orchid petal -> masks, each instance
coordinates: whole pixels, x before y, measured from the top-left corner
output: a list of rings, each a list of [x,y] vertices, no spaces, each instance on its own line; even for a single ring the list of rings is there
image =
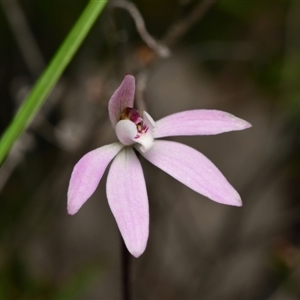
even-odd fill
[[[213,163],[201,153],[190,147],[176,142],[155,140],[152,148],[147,153],[141,153],[147,160],[173,177],[195,191],[217,202],[224,204],[238,206],[242,205],[241,199],[239,195]]]
[[[199,135],[212,135],[230,131],[242,130],[251,127],[251,124],[226,112],[215,110],[191,110],[177,113],[167,116],[157,121],[156,122],[156,127],[153,133],[154,138],[159,138],[169,136],[176,136]]]
[[[112,163],[108,174],[107,183],[107,196],[109,204],[127,248],[132,255],[136,257],[140,256],[145,251],[149,233],[149,213],[147,192],[142,168],[138,159],[132,148],[126,147],[118,154]]]
[[[150,115],[145,111],[143,113],[143,121],[151,131],[151,133],[156,126],[156,123]]]
[[[122,144],[127,146],[130,145],[134,144],[135,142],[134,138],[136,137],[138,132],[137,129],[136,125],[131,121],[129,120],[122,120],[118,122],[115,129],[116,130],[116,134],[119,140]]]
[[[133,107],[135,90],[135,78],[131,75],[126,75],[120,86],[118,88],[114,93],[110,99],[108,104],[109,116],[111,122],[113,127],[115,127],[117,123],[120,119],[120,116],[123,109],[127,107]]]
[[[114,157],[123,147],[123,145],[119,143],[115,143],[101,147],[89,152],[82,157],[75,166],[72,173],[69,185],[68,192],[68,205],[67,209],[69,214],[71,215],[75,214],[94,192],[98,185],[107,166]]]

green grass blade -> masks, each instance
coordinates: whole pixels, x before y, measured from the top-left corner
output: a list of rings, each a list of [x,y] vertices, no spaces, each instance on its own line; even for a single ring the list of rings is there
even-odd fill
[[[45,100],[60,77],[70,61],[78,49],[89,32],[92,26],[102,11],[108,1],[109,0],[90,0],[90,1],[76,23],[48,66],[27,97],[16,114],[13,120],[4,133],[0,141],[0,164],[1,164],[17,139],[27,127]]]

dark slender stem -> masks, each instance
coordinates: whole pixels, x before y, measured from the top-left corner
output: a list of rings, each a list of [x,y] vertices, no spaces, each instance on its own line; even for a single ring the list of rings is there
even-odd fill
[[[131,258],[130,254],[127,249],[121,236],[121,250],[122,270],[122,299],[125,300],[130,300],[130,266]]]

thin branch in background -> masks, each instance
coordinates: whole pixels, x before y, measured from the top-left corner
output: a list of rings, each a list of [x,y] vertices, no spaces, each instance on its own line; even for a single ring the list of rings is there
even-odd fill
[[[187,17],[173,24],[167,32],[163,40],[163,43],[168,46],[172,46],[177,43],[180,38],[196,23],[200,21],[201,19],[206,13],[210,8],[217,0],[203,0],[195,7]]]
[[[170,56],[170,52],[169,48],[155,40],[148,32],[145,26],[145,23],[143,18],[141,14],[133,3],[132,3],[128,1],[124,0],[122,1],[116,1],[112,2],[113,7],[120,8],[127,10],[129,14],[130,14],[134,21],[138,32],[143,40],[159,57],[164,58]]]
[[[19,46],[22,54],[29,70],[33,76],[38,77],[45,68],[45,63],[43,57],[35,40],[30,30],[28,23],[20,5],[17,0],[0,0],[5,14],[7,18]]]
[[[197,22],[203,17],[208,10],[217,0],[205,0],[199,3],[186,18],[180,20],[170,27],[165,36],[163,44],[160,43],[153,38],[147,31],[143,17],[134,4],[126,0],[116,1],[112,2],[113,8],[121,8],[127,10],[135,22],[136,28],[144,42],[161,58],[165,58],[170,56],[171,52],[169,48],[165,45],[172,46]],[[137,80],[136,101],[139,111],[145,111],[146,107],[143,95],[146,88],[147,79],[147,75],[144,70],[137,74]]]

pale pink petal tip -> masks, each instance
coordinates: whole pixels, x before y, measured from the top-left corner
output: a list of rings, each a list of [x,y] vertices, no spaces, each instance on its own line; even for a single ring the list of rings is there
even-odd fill
[[[124,108],[129,107],[133,107],[135,91],[135,78],[131,75],[126,75],[120,86],[119,86],[110,99],[108,104],[109,116],[113,127],[115,127],[120,118],[121,113]]]
[[[235,193],[237,193],[237,197],[232,198],[231,204],[228,205],[230,205],[239,207],[243,206],[243,204],[241,198],[237,192]]]
[[[251,126],[253,125],[248,122],[242,119],[235,117],[233,117],[237,119],[236,122],[237,122],[237,126],[236,129],[239,130],[243,130],[245,129],[253,127]]]
[[[131,254],[132,255],[136,258],[140,257],[144,252],[146,247],[144,247],[144,248],[136,250],[137,249],[129,251]]]
[[[68,192],[68,201],[67,208],[68,214],[73,215],[75,214],[94,192],[98,185],[107,166],[113,158],[124,146],[119,143],[112,143],[114,144],[107,145],[89,152],[82,157],[75,166],[72,173],[69,185]]]
[[[128,250],[133,256],[138,257],[144,252],[146,247],[149,233],[149,216],[148,199],[144,177],[141,165],[137,157],[132,148],[126,146],[116,157],[112,163],[108,174],[107,183],[107,196],[109,205],[118,225],[120,231]]]

